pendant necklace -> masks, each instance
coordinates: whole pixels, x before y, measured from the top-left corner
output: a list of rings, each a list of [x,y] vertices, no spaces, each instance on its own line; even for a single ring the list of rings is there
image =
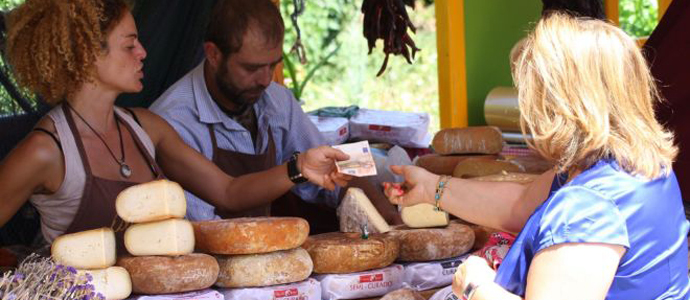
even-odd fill
[[[65,102],[68,108],[76,114],[87,126],[101,141],[105,146],[108,151],[112,157],[120,166],[120,173],[124,178],[128,178],[132,175],[132,170],[125,162],[125,154],[122,135],[119,123],[119,118],[115,114],[115,120],[119,138],[120,141],[121,159],[117,159],[117,158],[104,139],[68,102]]]

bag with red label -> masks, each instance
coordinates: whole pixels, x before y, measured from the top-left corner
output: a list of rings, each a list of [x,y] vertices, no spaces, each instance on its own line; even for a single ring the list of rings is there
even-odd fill
[[[206,289],[204,290],[196,291],[176,294],[156,295],[141,296],[137,295],[129,297],[128,300],[224,300],[223,295],[217,291],[210,289]]]
[[[349,127],[349,123],[347,118],[337,117],[324,117],[309,115],[309,118],[319,131],[324,138],[326,143],[329,145],[338,145],[343,143],[348,140],[350,136]]]
[[[425,113],[413,113],[364,109],[360,109],[357,114],[350,119],[350,135],[351,139],[384,142],[404,147],[419,148],[427,148],[431,140],[431,136],[428,131],[430,119],[429,114]]]
[[[321,287],[319,282],[314,279],[310,278],[306,280],[296,283],[263,287],[249,288],[225,289],[220,289],[219,291],[225,298],[225,300],[288,300],[321,300]]]
[[[423,291],[448,285],[452,283],[452,279],[457,269],[457,267],[463,263],[470,254],[466,254],[461,256],[441,260],[425,262],[418,262],[405,264],[405,270],[403,280],[403,285],[417,291]]]
[[[313,276],[321,282],[322,300],[348,299],[355,299],[381,296],[401,288],[404,269],[402,265],[396,264],[384,268],[349,274],[327,274]]]

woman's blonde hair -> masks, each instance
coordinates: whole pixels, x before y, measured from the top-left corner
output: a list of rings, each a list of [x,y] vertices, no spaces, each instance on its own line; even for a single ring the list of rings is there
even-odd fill
[[[84,83],[93,79],[95,72],[94,65],[98,56],[107,50],[106,37],[123,17],[128,8],[127,4],[121,0],[28,0],[10,13],[7,22],[8,32],[6,51],[9,62],[20,85],[38,94],[49,104],[57,104],[67,96],[75,92]]]
[[[671,172],[673,161],[678,151],[673,142],[673,134],[665,129],[656,121],[653,105],[661,99],[645,60],[635,42],[620,29],[603,21],[573,17],[560,13],[553,13],[539,20],[534,31],[529,35],[521,52],[514,60],[513,75],[518,89],[522,131],[532,133],[533,139],[529,145],[546,158],[555,162],[557,172],[572,172],[586,169],[601,159],[613,157],[626,172],[652,179]]]

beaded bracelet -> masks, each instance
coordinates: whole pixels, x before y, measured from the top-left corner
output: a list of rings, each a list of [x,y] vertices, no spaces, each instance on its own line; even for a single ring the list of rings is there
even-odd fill
[[[451,177],[446,175],[442,175],[439,179],[436,189],[434,197],[435,202],[435,206],[434,210],[437,211],[441,211],[440,204],[441,199],[443,195],[445,189],[448,185],[449,180]]]

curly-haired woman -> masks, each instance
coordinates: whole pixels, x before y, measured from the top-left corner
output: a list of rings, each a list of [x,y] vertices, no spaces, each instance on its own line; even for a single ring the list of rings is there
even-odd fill
[[[635,42],[620,29],[603,21],[554,13],[544,17],[516,55],[513,68],[515,81],[518,88],[522,129],[534,136],[530,146],[545,158],[555,163],[555,170],[546,172],[528,186],[510,183],[482,182],[441,177],[415,167],[395,167],[394,171],[406,177],[407,194],[390,196],[393,202],[408,205],[420,202],[437,203],[443,209],[467,221],[519,234],[497,271],[493,272],[482,258],[472,257],[458,268],[453,287],[455,293],[471,300],[498,299],[689,299],[687,222],[685,217],[680,190],[671,165],[678,149],[673,145],[673,136],[655,120],[653,105],[659,97],[645,60]]]
[[[144,109],[126,110],[113,105],[118,94],[139,92],[142,88],[142,67],[146,52],[138,39],[136,25],[127,5],[121,0],[28,0],[9,15],[7,54],[20,84],[36,93],[55,107],[37,124],[35,129],[0,163],[0,225],[4,224],[29,199],[40,211],[43,234],[48,242],[63,234],[111,225],[115,218],[114,200],[120,191],[137,183],[147,182],[164,176],[181,184],[184,188],[213,203],[216,207],[230,211],[238,211],[268,203],[288,191],[294,184],[288,176],[286,163],[263,172],[231,178],[197,152],[187,146],[164,120]],[[335,184],[344,184],[350,177],[335,173],[333,160],[347,159],[347,155],[328,146],[306,151],[292,162],[310,182],[333,189]]]

